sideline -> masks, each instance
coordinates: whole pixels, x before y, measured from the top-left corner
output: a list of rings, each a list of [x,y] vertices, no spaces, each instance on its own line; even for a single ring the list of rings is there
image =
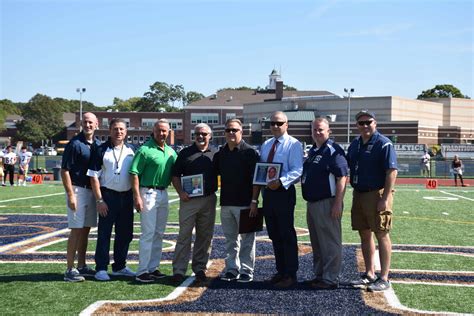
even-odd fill
[[[26,197],[16,198],[8,200],[3,200],[2,203],[6,202],[10,202],[14,201],[30,199],[40,198],[52,196],[61,195],[65,195],[65,192],[60,192],[62,193],[56,193],[44,195],[38,196],[34,196]]]

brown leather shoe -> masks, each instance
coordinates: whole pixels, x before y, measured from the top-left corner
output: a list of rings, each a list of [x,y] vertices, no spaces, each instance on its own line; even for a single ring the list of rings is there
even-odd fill
[[[281,289],[287,289],[296,285],[297,281],[296,278],[290,277],[291,276],[286,276],[282,278],[282,280],[274,284],[275,287]]]
[[[278,274],[278,273],[276,274],[270,279],[265,282],[267,282],[273,284],[275,284],[281,281],[284,277],[282,274]]]
[[[338,288],[338,285],[336,284],[329,284],[322,281],[318,281],[320,282],[313,283],[312,282],[311,287],[316,290],[333,290]]]

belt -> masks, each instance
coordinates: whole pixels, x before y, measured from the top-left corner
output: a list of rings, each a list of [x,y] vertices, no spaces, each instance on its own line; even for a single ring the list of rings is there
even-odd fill
[[[72,183],[73,185],[79,187],[89,189],[91,189],[91,185],[89,184],[83,185],[79,185],[75,183]]]
[[[161,191],[166,190],[166,187],[162,186],[142,186],[142,187],[150,189],[161,190]]]
[[[374,191],[378,191],[382,189],[382,188],[380,189],[363,189],[365,190],[358,189],[354,189],[356,192],[361,193],[365,193]]]
[[[132,191],[131,190],[125,191],[118,191],[105,187],[104,188],[103,186],[99,188],[104,191],[108,191],[119,194],[128,194]]]

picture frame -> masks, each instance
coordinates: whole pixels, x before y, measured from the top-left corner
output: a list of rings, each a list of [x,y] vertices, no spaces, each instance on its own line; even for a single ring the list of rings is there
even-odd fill
[[[282,163],[270,163],[262,162],[256,164],[255,169],[253,180],[253,185],[260,185],[265,186],[271,181],[279,178],[281,173]]]
[[[199,174],[195,175],[185,176],[181,177],[181,185],[183,190],[187,193],[189,197],[194,197],[203,196],[204,194],[204,183],[203,174]]]

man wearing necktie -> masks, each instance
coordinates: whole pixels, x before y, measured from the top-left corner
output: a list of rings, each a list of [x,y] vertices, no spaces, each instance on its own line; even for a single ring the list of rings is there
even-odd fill
[[[302,145],[298,140],[287,133],[288,125],[287,116],[282,112],[278,111],[273,113],[271,117],[270,128],[273,137],[265,142],[261,148],[261,162],[267,162],[282,163],[280,177],[267,183],[262,192],[264,216],[268,233],[273,245],[277,272],[269,281],[277,288],[284,289],[294,286],[297,282],[296,273],[298,269],[298,250],[296,232],[294,228],[294,212],[296,200],[296,196],[294,184],[298,182],[302,173],[303,155]],[[254,189],[251,208],[251,214],[257,214],[258,198],[261,187],[255,185]]]

